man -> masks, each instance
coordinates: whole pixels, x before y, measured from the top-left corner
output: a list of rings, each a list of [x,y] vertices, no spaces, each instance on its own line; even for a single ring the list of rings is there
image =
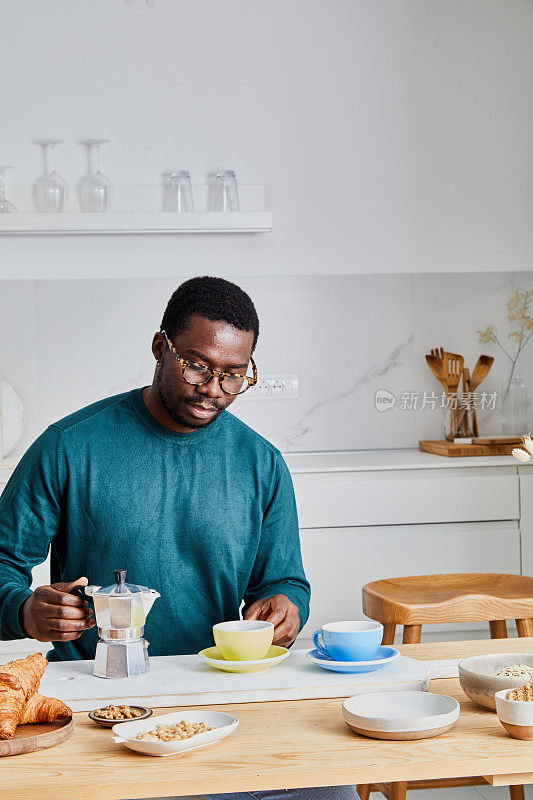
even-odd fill
[[[114,569],[127,567],[129,581],[155,588],[162,596],[154,605],[147,624],[151,655],[194,653],[212,643],[212,624],[238,618],[242,600],[244,618],[268,620],[274,623],[274,644],[291,645],[308,616],[310,589],[302,567],[295,500],[290,475],[279,451],[226,410],[236,397],[255,382],[257,374],[252,355],[260,331],[253,301],[239,287],[223,279],[203,277],[186,281],[172,295],[151,346],[156,363],[152,385],[95,403],[50,426],[26,452],[0,498],[0,637],[6,640],[27,637],[54,643],[49,660],[94,659],[97,635],[88,605],[67,592],[74,582],[109,585]],[[30,591],[31,569],[46,558],[50,547],[52,584]],[[127,341],[127,331],[122,331],[118,343]]]

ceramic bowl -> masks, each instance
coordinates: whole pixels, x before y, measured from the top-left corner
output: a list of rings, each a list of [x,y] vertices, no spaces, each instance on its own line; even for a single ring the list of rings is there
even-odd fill
[[[508,700],[508,689],[498,691],[495,695],[496,709],[499,720],[508,733],[515,738],[529,740],[533,740],[533,702]]]
[[[390,691],[360,694],[346,699],[343,703],[343,714],[346,724],[357,733],[373,738],[397,740],[408,740],[428,738],[440,735],[451,729],[459,717],[460,711],[459,703],[452,697],[417,691]]]
[[[140,721],[146,719],[151,716],[153,712],[151,708],[140,706],[132,705],[129,707],[142,712],[141,715],[133,719],[111,720],[99,716],[93,711],[89,712],[88,715],[89,719],[94,722],[105,727],[113,727],[116,725],[134,721]]]
[[[182,754],[213,744],[230,735],[238,727],[238,719],[230,714],[205,710],[184,709],[186,710],[157,716],[147,721],[132,721],[113,727],[113,741],[145,755],[162,756]],[[213,730],[197,734],[188,739],[170,742],[139,741],[135,737],[141,732],[154,730],[160,724],[174,724],[182,720],[187,720],[192,723],[203,722]]]
[[[465,659],[459,662],[458,668],[461,687],[466,695],[480,706],[492,710],[496,710],[495,693],[504,689],[517,688],[528,682],[528,677],[518,677],[498,676],[497,672],[505,667],[518,664],[522,664],[533,667],[533,653],[501,653],[476,656]]]

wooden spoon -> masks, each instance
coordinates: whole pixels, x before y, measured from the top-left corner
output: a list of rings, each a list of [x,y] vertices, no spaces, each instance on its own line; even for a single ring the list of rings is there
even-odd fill
[[[470,382],[470,391],[474,391],[486,377],[494,361],[494,357],[485,355],[481,355],[478,360],[472,374]]]
[[[487,375],[494,361],[494,357],[485,355],[481,355],[478,359],[470,380],[470,391],[474,392]],[[473,426],[473,435],[478,438],[479,434],[476,407],[474,403],[472,420]]]

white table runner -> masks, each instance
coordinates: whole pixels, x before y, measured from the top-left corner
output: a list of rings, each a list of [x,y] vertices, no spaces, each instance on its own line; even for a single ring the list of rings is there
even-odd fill
[[[405,689],[427,690],[430,678],[457,676],[457,660],[425,662],[401,656],[390,665],[371,673],[349,674],[331,672],[314,665],[305,658],[306,649],[294,649],[285,661],[265,672],[241,674],[221,672],[210,667],[194,655],[154,657],[150,659],[151,671],[143,676],[120,679],[104,679],[93,676],[93,661],[53,662],[49,664],[41,682],[39,691],[43,694],[61,699],[75,711],[89,711],[101,705],[103,701],[146,705],[152,707],[182,706],[338,697],[344,697],[360,692]]]

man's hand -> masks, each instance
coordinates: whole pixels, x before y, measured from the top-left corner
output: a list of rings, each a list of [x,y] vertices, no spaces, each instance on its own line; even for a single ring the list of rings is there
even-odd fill
[[[44,642],[57,641],[68,641],[76,639],[86,630],[95,626],[93,612],[83,600],[67,592],[75,585],[87,585],[88,579],[84,577],[70,583],[57,583],[47,586],[38,587],[25,602],[22,609],[22,626],[28,637]]]
[[[273,644],[285,646],[293,642],[299,632],[299,614],[298,607],[282,594],[278,594],[271,597],[256,601],[243,611],[243,618],[249,620],[271,621],[274,625],[274,631]]]

